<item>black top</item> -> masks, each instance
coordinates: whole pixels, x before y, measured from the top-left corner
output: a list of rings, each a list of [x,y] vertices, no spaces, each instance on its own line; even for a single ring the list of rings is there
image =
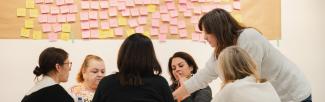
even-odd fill
[[[69,95],[63,87],[58,84],[54,84],[56,85],[49,86],[41,89],[31,94],[24,97],[21,102],[74,102],[73,98]]]
[[[122,87],[119,80],[117,75],[116,74],[112,74],[103,78],[100,82],[96,91],[94,97],[92,101],[95,102],[173,102],[173,99],[171,91],[165,78],[164,78],[160,76],[156,75],[145,77],[142,78],[143,85],[139,86],[130,86]]]
[[[210,102],[212,99],[212,92],[210,87],[208,85],[207,87],[196,91],[193,93],[188,97],[181,101],[182,102]],[[172,84],[170,87],[172,91],[176,90],[177,86],[177,84]],[[174,101],[176,102],[176,100]]]

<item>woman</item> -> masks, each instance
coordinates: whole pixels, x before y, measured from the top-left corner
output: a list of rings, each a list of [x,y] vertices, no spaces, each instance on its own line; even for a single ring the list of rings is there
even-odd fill
[[[293,101],[297,102],[301,101],[306,102],[311,102],[311,88],[304,75],[295,64],[288,59],[279,51],[270,44],[268,40],[263,37],[261,33],[256,30],[252,28],[247,28],[240,25],[229,13],[222,9],[217,8],[209,12],[202,17],[199,22],[199,27],[205,34],[205,38],[211,46],[215,48],[214,53],[207,63],[205,68],[204,68],[184,83],[185,84],[178,89],[172,94],[176,97],[181,97],[183,98],[190,93],[192,93],[199,89],[205,88],[210,82],[218,77],[216,70],[217,59],[221,51],[227,47],[234,45],[236,45],[244,49],[254,59],[257,64],[257,70],[261,73],[261,77],[268,79],[275,89],[280,98],[282,102]]]
[[[100,82],[93,98],[93,102],[172,102],[173,98],[167,82],[164,78],[160,75],[162,71],[155,54],[154,48],[152,43],[150,39],[142,34],[136,33],[130,36],[124,41],[119,50],[117,62],[118,72],[114,74],[104,77]]]
[[[184,52],[177,52],[169,59],[168,66],[169,74],[171,75],[172,85],[170,86],[172,90],[173,91],[179,87],[181,83],[179,82],[182,82],[186,80],[196,73],[198,68],[197,65],[191,55],[188,54]],[[212,98],[212,94],[211,89],[208,85],[206,88],[199,90],[193,93],[188,97],[185,99],[181,101],[183,102],[210,102]]]
[[[75,101],[73,99],[60,84],[62,82],[67,82],[72,63],[70,62],[68,57],[68,53],[62,49],[53,47],[49,47],[42,52],[39,57],[39,66],[36,66],[36,67],[33,72],[36,76],[36,78],[37,78],[42,75],[42,79],[40,80],[33,86],[22,100],[22,102],[71,102]]]
[[[72,87],[71,89],[71,93],[75,96],[76,96],[76,100],[81,100],[84,102],[91,102],[100,80],[104,77],[105,73],[105,65],[103,59],[95,55],[87,55],[83,62],[83,63],[77,77],[77,80],[79,84]]]
[[[220,54],[218,58],[217,72],[222,82],[222,86],[221,89],[217,95],[214,99],[213,102],[281,102],[275,90],[271,84],[271,83],[266,80],[261,78],[258,71],[257,70],[255,62],[251,58],[246,51],[240,48],[241,47],[232,46],[224,49]]]

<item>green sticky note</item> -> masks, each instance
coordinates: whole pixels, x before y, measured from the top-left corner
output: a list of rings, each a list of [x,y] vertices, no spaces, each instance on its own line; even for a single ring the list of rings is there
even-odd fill
[[[69,32],[67,33],[71,32],[71,24],[62,24],[62,32]]]
[[[27,39],[30,35],[30,29],[22,28],[21,31],[20,36],[23,37],[27,37]]]
[[[32,19],[25,19],[25,28],[33,28],[34,26],[34,20]]]
[[[34,40],[38,40],[42,39],[42,32],[38,30],[34,30],[33,33],[33,38]]]
[[[38,17],[39,13],[37,9],[30,9],[29,16],[35,18],[33,17]]]
[[[17,8],[17,16],[20,17],[26,16],[26,9],[24,8]]]

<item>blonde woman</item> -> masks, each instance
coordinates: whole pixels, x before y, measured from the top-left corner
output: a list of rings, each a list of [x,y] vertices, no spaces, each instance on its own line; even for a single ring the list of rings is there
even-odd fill
[[[271,83],[264,79],[261,79],[259,72],[257,71],[256,64],[246,51],[239,47],[233,46],[224,49],[220,54],[218,58],[219,59],[219,63],[217,65],[217,72],[221,79],[223,83],[222,84],[222,88],[213,100],[213,102],[281,102],[275,90],[272,86]]]
[[[77,80],[79,84],[72,87],[71,89],[71,93],[75,96],[75,100],[81,101],[84,102],[91,102],[100,80],[104,77],[105,73],[105,68],[104,61],[99,57],[95,55],[87,55],[82,65],[77,77]]]

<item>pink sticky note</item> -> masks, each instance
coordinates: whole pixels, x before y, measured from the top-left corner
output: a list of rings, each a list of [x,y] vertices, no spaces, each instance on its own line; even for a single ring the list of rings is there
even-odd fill
[[[63,0],[56,0],[56,5],[60,6],[61,5],[65,4],[65,1]]]
[[[48,20],[49,23],[53,23],[57,22],[57,16],[55,15],[48,15],[47,19],[48,17]]]
[[[236,1],[234,1],[233,4],[233,8],[237,10],[240,10],[241,6],[240,1],[238,0]]]
[[[90,29],[90,26],[89,21],[82,21],[81,24],[81,29]]]
[[[46,4],[42,4],[44,5],[40,5],[40,12],[43,13],[49,13],[50,11],[50,6]]]
[[[159,29],[154,27],[152,27],[151,30],[151,35],[159,35]]]
[[[192,2],[187,2],[186,4],[188,9],[193,9],[193,7],[194,7]]]
[[[42,14],[38,16],[38,19],[39,23],[46,23],[47,21],[47,14]]]
[[[123,28],[119,27],[118,28],[114,28],[115,35],[120,36],[121,36],[125,33],[124,32]]]
[[[233,10],[233,9],[232,5],[228,4],[227,5],[223,5],[223,9],[227,11],[228,12],[232,12]]]
[[[69,6],[67,5],[62,5],[64,6],[60,6],[60,12],[63,13],[69,13]]]
[[[148,15],[148,11],[147,7],[143,6],[139,8],[140,12],[140,15],[145,15],[143,16]],[[148,1],[150,0],[145,0]]]
[[[174,3],[175,2],[166,2],[167,7],[169,10],[173,10],[177,8],[176,7]]]
[[[135,6],[134,1],[132,0],[126,0],[126,6],[131,7]]]
[[[192,35],[192,40],[195,41],[199,41],[200,37],[200,35],[195,32],[193,32]]]
[[[57,18],[57,22],[63,23],[66,22],[66,18],[67,18],[65,14],[60,14],[62,15],[58,15]]]
[[[161,14],[161,17],[162,21],[168,22],[170,19],[170,18],[169,14]]]
[[[139,4],[139,5],[143,4],[143,0],[134,0],[135,4]]]
[[[201,34],[200,32],[199,37],[199,41],[205,43],[206,39],[205,41],[204,34]]]
[[[151,0],[143,0],[143,4],[148,5],[146,4],[151,4]]]
[[[107,9],[109,7],[108,2],[109,1],[100,1],[100,7],[103,9]]]
[[[57,23],[53,24],[52,25],[53,31],[55,32],[59,32],[63,29],[62,28],[61,24]]]
[[[177,17],[178,15],[178,11],[176,10],[171,10],[170,12],[169,10],[170,16],[171,17]]]
[[[191,23],[196,23],[196,25],[199,21],[199,19],[200,17],[196,15],[194,16],[192,16],[191,19]]]
[[[44,2],[43,0],[35,0],[36,5],[37,4],[40,4]]]
[[[116,7],[112,7],[110,8],[109,9],[109,16],[117,16],[117,11],[118,11]]]
[[[90,11],[89,14],[89,19],[98,19],[98,15],[97,11]]]
[[[159,27],[160,25],[160,19],[152,19],[151,22],[153,27]]]
[[[118,10],[122,10],[126,9],[126,6],[124,2],[118,2],[117,10],[118,8]]]
[[[178,18],[171,18],[170,20],[170,24],[173,25],[178,25]]]
[[[93,20],[89,21],[90,23],[90,28],[98,28],[98,24],[99,25],[97,20]]]
[[[170,34],[178,34],[178,27],[176,26],[170,26],[169,28]]]
[[[139,16],[139,10],[138,9],[134,7],[135,8],[131,8],[130,11],[132,16]]]
[[[167,35],[165,34],[159,34],[158,38],[159,36],[159,41],[163,42],[166,41]]]
[[[49,4],[53,3],[53,0],[44,0],[44,3]]]
[[[138,33],[144,33],[144,27],[143,26],[139,26],[135,28],[135,32]]]
[[[101,10],[99,13],[99,18],[102,19],[108,19],[108,12],[105,10]]]
[[[90,1],[80,1],[81,7],[81,9],[89,9],[90,7]]]
[[[168,10],[166,5],[160,5],[159,9],[160,7],[160,13],[168,13]]]
[[[130,9],[126,8],[125,10],[122,10],[122,16],[129,16],[130,14]]]
[[[151,4],[160,4],[160,0],[151,0]]]
[[[53,29],[51,29],[51,24],[41,24],[42,28],[42,31],[45,32],[49,32]]]
[[[195,32],[201,32],[201,31],[198,26],[198,24],[193,24]]]
[[[109,29],[109,22],[107,21],[102,21],[101,24],[101,28],[104,29]]]
[[[67,22],[75,22],[76,20],[76,14],[67,14]]]
[[[110,17],[109,22],[110,27],[118,27],[118,22],[117,18],[111,18]]]
[[[80,12],[80,20],[89,20],[89,15],[88,11],[84,11]]]
[[[58,34],[56,33],[49,33],[48,36],[49,41],[52,42],[57,41],[58,37]]]
[[[91,35],[90,33],[91,37],[92,38],[99,38],[98,35],[99,37],[99,33],[98,29],[91,29],[90,31]]]
[[[60,10],[58,6],[51,6],[51,14],[56,14],[60,13]]]
[[[68,4],[73,4],[74,2],[74,0],[65,0],[65,3]]]
[[[201,8],[203,13],[206,13],[210,11],[211,9],[209,8],[212,8],[208,5],[203,6],[202,4]]]
[[[162,24],[160,27],[160,33],[167,34],[168,32],[168,24]]]
[[[201,3],[208,2],[206,0],[199,0],[197,1]]]
[[[82,30],[82,38],[90,38],[90,30]]]
[[[91,9],[96,9],[96,10],[100,8],[99,6],[99,2],[97,1],[91,1],[90,6]]]
[[[174,0],[163,0],[166,2],[172,2]]]
[[[185,28],[186,26],[186,22],[184,20],[180,20],[178,23],[178,28]]]
[[[78,11],[78,6],[75,4],[71,4],[73,5],[69,5],[69,13],[77,13]]]
[[[137,21],[137,19],[133,18],[132,18],[128,20],[128,23],[130,27],[135,27],[139,25]]]
[[[186,4],[187,2],[187,0],[179,0],[179,3],[182,4]]]
[[[138,19],[138,23],[141,25],[143,25],[147,23],[147,17],[145,16],[139,16]]]
[[[116,7],[118,5],[118,1],[116,0],[109,0],[109,5],[112,7]]]
[[[181,4],[178,6],[178,10],[181,12],[183,12],[187,10],[187,8],[186,4]]]
[[[185,29],[179,29],[179,34],[181,38],[187,37],[188,35],[187,30]]]
[[[197,7],[194,7],[193,13],[197,14],[201,14],[202,12],[201,7],[199,6],[195,6]]]
[[[152,18],[160,19],[160,13],[158,12],[153,12],[152,14]]]
[[[184,17],[191,17],[192,15],[192,11],[190,10],[186,10],[184,13]]]

